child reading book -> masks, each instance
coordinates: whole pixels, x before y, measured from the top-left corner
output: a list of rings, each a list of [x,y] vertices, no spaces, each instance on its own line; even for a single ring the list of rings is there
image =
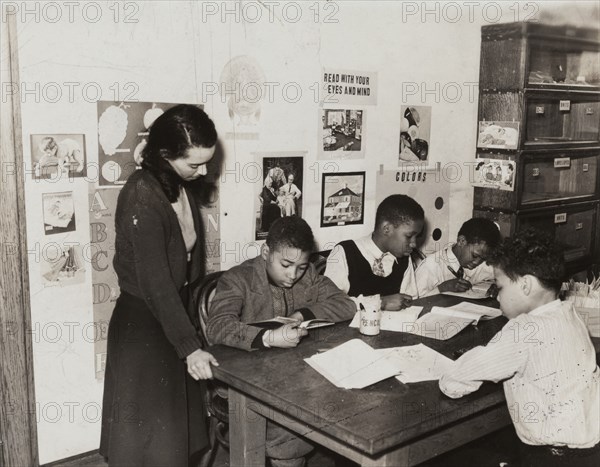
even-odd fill
[[[300,322],[316,318],[329,319],[336,322],[351,319],[355,312],[355,304],[326,277],[318,274],[308,259],[314,248],[314,236],[308,224],[298,216],[278,218],[271,226],[259,257],[248,260],[224,273],[217,284],[215,295],[210,308],[207,329],[208,338],[213,343],[219,343],[246,350],[274,347],[295,347],[308,331],[297,327]],[[304,456],[313,449],[309,443],[281,426],[267,422],[267,454],[273,466],[303,466]],[[273,318],[277,316],[292,317],[294,321],[274,329],[264,329],[249,323]]]
[[[499,291],[498,298],[502,312],[510,320],[487,346],[474,348],[460,357],[450,371],[442,376],[439,384],[442,391],[451,398],[457,398],[477,390],[484,381],[503,382],[508,408],[518,436],[522,442],[521,451],[522,465],[575,465],[579,466],[596,465],[600,454],[600,371],[596,363],[596,353],[585,325],[570,303],[560,301],[558,297],[564,272],[564,263],[561,250],[542,232],[530,229],[504,241],[488,260],[493,267]]]
[[[459,230],[456,243],[451,244],[440,252],[430,254],[420,263],[415,272],[418,296],[422,297],[447,292],[464,292],[470,289],[473,285],[488,282],[494,281],[493,268],[484,262],[489,252],[498,245],[501,240],[500,232],[495,223],[490,220],[482,218],[472,218],[464,223]]]

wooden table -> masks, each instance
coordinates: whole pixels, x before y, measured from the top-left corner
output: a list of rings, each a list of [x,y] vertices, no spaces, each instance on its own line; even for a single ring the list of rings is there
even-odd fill
[[[360,390],[348,390],[337,388],[302,360],[322,350],[332,348],[350,339],[360,338],[376,349],[417,344],[421,342],[452,359],[456,359],[456,352],[487,343],[506,322],[504,316],[471,326],[446,342],[399,332],[383,332],[373,337],[362,336],[357,329],[348,327],[348,322],[314,330],[294,349],[275,349],[247,352],[219,345],[210,349],[221,365],[213,368],[215,377],[229,385],[230,437],[230,461],[232,466],[263,466],[265,462],[265,422],[268,417],[305,437],[355,461],[364,466],[393,466],[414,465],[501,428],[511,423],[501,384],[486,383],[475,393],[456,400],[451,399],[442,394],[436,380],[406,385],[392,378]],[[463,300],[455,297],[440,295],[416,301],[426,312],[434,305],[449,306]],[[490,299],[476,303],[498,307],[496,301]]]

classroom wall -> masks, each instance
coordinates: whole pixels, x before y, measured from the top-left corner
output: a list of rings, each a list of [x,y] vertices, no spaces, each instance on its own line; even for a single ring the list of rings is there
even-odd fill
[[[430,159],[451,183],[449,200],[450,222],[446,227],[447,238],[454,238],[462,222],[471,216],[472,196],[466,166],[475,156],[480,29],[483,24],[523,19],[528,15],[562,21],[568,14],[575,24],[597,18],[597,8],[585,2],[536,7],[529,11],[524,4],[485,2],[469,7],[457,1],[454,11],[440,3],[374,1],[297,2],[285,11],[283,2],[271,13],[259,2],[75,2],[75,9],[57,1],[58,10],[31,7],[25,15],[23,2],[14,2],[19,20],[19,55],[22,98],[24,161],[30,160],[30,135],[48,133],[85,133],[88,163],[98,162],[96,100],[124,100],[202,103],[219,130],[223,166],[219,177],[220,195],[221,269],[225,269],[257,253],[259,244],[254,241],[255,196],[263,178],[252,171],[259,152],[304,151],[304,216],[311,226],[322,249],[342,239],[364,235],[371,231],[375,213],[376,171],[398,169],[400,104],[432,106]],[[42,193],[49,191],[73,191],[76,202],[77,231],[53,236],[52,241],[89,244],[89,179],[62,180],[52,185],[26,176],[27,228],[31,290],[35,377],[40,463],[46,463],[99,448],[102,381],[94,379],[93,331],[90,336],[88,324],[93,323],[91,288],[91,265],[86,265],[85,282],[62,289],[43,286],[40,279],[40,258],[48,241],[40,223]],[[325,161],[317,159],[319,113],[314,91],[323,67],[378,72],[378,105],[367,107],[365,159]],[[250,55],[260,64],[268,80],[277,84],[273,100],[262,102],[260,121],[249,136],[230,119],[224,99],[206,84],[217,83],[225,64],[236,55]],[[321,174],[325,171],[367,171],[364,225],[320,228]],[[298,100],[279,91],[288,85],[303,92]],[[455,167],[466,167],[458,176]]]

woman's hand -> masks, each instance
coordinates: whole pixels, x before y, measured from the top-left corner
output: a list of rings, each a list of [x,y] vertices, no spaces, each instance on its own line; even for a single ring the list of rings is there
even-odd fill
[[[219,366],[218,362],[211,354],[200,349],[198,349],[186,357],[187,368],[188,372],[195,380],[204,379],[212,379],[213,377],[212,371],[210,365]]]

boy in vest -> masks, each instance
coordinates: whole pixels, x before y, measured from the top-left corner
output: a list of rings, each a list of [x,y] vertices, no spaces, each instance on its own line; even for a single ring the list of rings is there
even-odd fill
[[[410,305],[412,296],[404,292],[414,293],[414,280],[410,280],[414,275],[414,269],[410,256],[417,243],[416,239],[423,229],[424,223],[424,212],[421,206],[410,196],[395,194],[384,199],[377,208],[374,232],[356,240],[345,240],[335,246],[328,258],[325,273],[338,287],[349,295],[358,304],[357,298],[361,295],[365,297],[379,294],[381,298],[381,308],[385,310],[399,310]]]

